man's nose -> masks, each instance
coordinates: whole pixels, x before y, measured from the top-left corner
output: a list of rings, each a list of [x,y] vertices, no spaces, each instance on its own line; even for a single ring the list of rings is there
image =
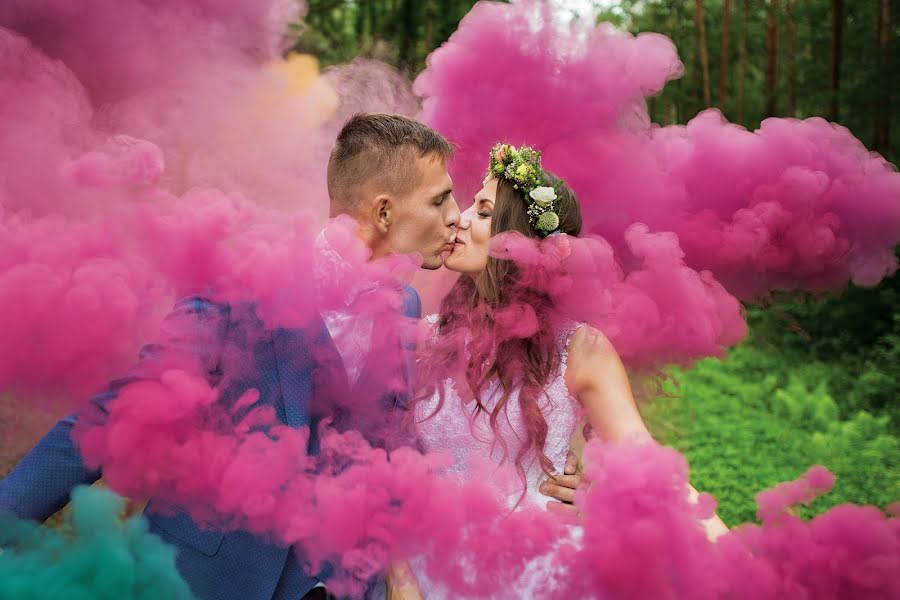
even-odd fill
[[[447,226],[459,226],[461,218],[461,213],[458,205],[454,197],[451,194],[450,201],[450,209],[448,213],[447,222]]]

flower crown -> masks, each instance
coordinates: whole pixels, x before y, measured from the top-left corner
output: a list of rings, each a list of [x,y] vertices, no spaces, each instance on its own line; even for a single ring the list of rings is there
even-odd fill
[[[526,211],[531,225],[542,238],[558,231],[560,219],[556,209],[558,196],[555,187],[546,185],[547,179],[541,165],[541,153],[528,146],[517,147],[504,143],[499,143],[491,148],[489,177],[503,178],[512,183],[514,188],[521,191],[528,206]]]

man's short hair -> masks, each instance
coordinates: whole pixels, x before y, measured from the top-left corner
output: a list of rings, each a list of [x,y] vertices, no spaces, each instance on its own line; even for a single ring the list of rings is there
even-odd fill
[[[330,155],[327,174],[331,217],[344,213],[356,215],[360,208],[360,204],[366,193],[386,193],[396,196],[404,196],[420,183],[422,174],[415,164],[415,159],[430,156],[445,161],[452,156],[453,150],[449,142],[441,135],[421,122],[399,115],[375,113],[361,113],[355,115],[347,122],[339,133]]]

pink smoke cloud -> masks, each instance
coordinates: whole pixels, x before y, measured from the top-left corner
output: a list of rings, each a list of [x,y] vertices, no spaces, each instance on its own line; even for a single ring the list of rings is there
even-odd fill
[[[106,379],[122,372],[178,294],[209,290],[236,306],[253,300],[266,324],[299,326],[343,298],[348,281],[339,281],[317,298],[310,296],[313,241],[325,212],[323,158],[342,117],[362,107],[413,114],[418,103],[396,72],[376,63],[353,62],[297,93],[283,73],[272,69],[290,6],[280,2],[41,2],[0,6],[0,122],[3,126],[0,231],[0,388],[36,398],[53,395],[77,404]],[[628,358],[667,361],[716,353],[744,335],[736,300],[779,287],[833,288],[848,279],[873,283],[894,268],[884,251],[897,242],[896,177],[840,128],[817,122],[767,121],[758,133],[748,133],[706,112],[684,127],[658,128],[649,123],[642,102],[683,69],[671,42],[659,35],[630,36],[605,27],[593,32],[526,16],[528,6],[477,5],[448,45],[433,55],[416,89],[425,98],[423,115],[459,145],[456,184],[471,188],[482,178],[487,148],[499,138],[544,148],[546,165],[571,181],[595,236],[572,242],[566,256],[558,239],[511,253],[575,317],[599,324]],[[806,591],[897,595],[897,525],[874,508],[840,507],[807,524],[778,512],[787,500],[761,500],[761,515],[778,514],[790,527],[746,526],[711,546],[695,521],[711,508],[687,503],[684,458],[657,447],[589,447],[588,476],[597,483],[580,495],[586,544],[559,548],[563,525],[545,512],[524,511],[507,518],[487,486],[437,476],[448,459],[400,449],[389,460],[355,431],[324,431],[322,457],[305,456],[308,432],[280,425],[249,388],[230,400],[189,372],[190,360],[181,356],[162,376],[126,387],[103,422],[85,421],[80,440],[87,462],[101,467],[114,490],[185,507],[211,527],[242,527],[303,548],[310,563],[336,562],[335,592],[350,594],[393,559],[429,553],[429,573],[461,593],[501,592],[525,560],[551,552],[567,576],[550,597],[643,593],[709,596],[744,589],[749,597],[784,597]],[[343,397],[316,410],[353,409],[379,424],[374,398]],[[409,277],[410,262],[399,259],[364,271],[374,281]],[[331,239],[362,265],[366,257],[351,229],[338,226]],[[397,310],[396,288],[374,298],[365,309],[378,318]],[[525,311],[507,316],[522,335],[534,324]],[[397,386],[395,365],[385,368],[375,389]],[[389,356],[395,347],[378,337],[373,353]]]
[[[594,236],[581,237],[551,236],[541,241],[510,233],[492,239],[492,255],[514,261],[521,270],[521,287],[543,291],[552,299],[561,320],[594,325],[608,337],[624,360],[636,367],[652,367],[659,364],[686,363],[702,357],[722,355],[724,349],[737,343],[747,334],[740,304],[708,271],[698,272],[686,266],[676,236],[669,232],[651,234],[643,224],[635,224],[624,233],[629,253],[623,258],[602,238]],[[507,326],[498,319],[499,336],[517,335],[512,328],[523,327],[527,321],[514,321]]]
[[[393,561],[428,553],[428,575],[460,594],[516,595],[503,584],[517,579],[523,562],[547,555],[560,577],[547,582],[546,597],[702,597],[781,598],[806,594],[819,597],[891,597],[900,590],[896,569],[900,560],[900,525],[874,507],[838,506],[806,523],[789,512],[794,503],[809,501],[828,490],[834,478],[821,467],[759,496],[761,525],[742,525],[712,543],[698,523],[713,513],[715,502],[705,495],[696,504],[689,500],[687,463],[679,453],[651,442],[604,445],[595,439],[586,448],[586,477],[591,484],[579,490],[575,503],[582,513],[576,522],[583,532],[573,537],[566,532],[571,525],[540,509],[523,509],[509,516],[489,486],[479,481],[459,482],[440,473],[453,459],[400,448],[388,459],[383,450],[373,448],[356,432],[338,433],[323,428],[321,456],[305,455],[308,430],[280,426],[266,407],[248,412],[231,429],[229,417],[256,400],[251,391],[227,409],[207,382],[179,371],[165,371],[159,380],[147,380],[129,387],[109,405],[106,423],[85,429],[79,439],[88,462],[103,466],[107,482],[121,492],[189,508],[195,517],[213,528],[244,528],[299,547],[313,568],[332,560],[339,574],[328,584],[338,594],[359,594],[361,581],[377,573]]]
[[[187,508],[195,519],[215,528],[245,528],[287,544],[299,544],[312,565],[334,560],[341,576],[332,583],[336,592],[359,593],[358,584],[383,570],[391,562],[432,548],[437,556],[479,556],[483,549],[473,544],[473,537],[490,530],[493,548],[503,549],[502,557],[477,577],[474,586],[499,585],[498,575],[512,573],[519,561],[548,550],[558,526],[548,513],[520,514],[504,520],[502,505],[485,484],[459,485],[455,480],[434,475],[449,459],[438,455],[424,456],[411,449],[396,450],[388,461],[384,450],[371,447],[356,430],[340,434],[323,429],[321,456],[307,457],[308,428],[294,429],[278,423],[269,406],[251,409],[231,427],[232,417],[253,404],[258,394],[249,390],[228,408],[206,381],[181,371],[167,370],[157,380],[148,379],[129,386],[105,406],[108,413],[102,424],[83,425],[77,437],[88,464],[103,467],[105,481],[114,489],[133,498],[153,497],[155,502]],[[445,565],[433,567],[461,588],[472,576]],[[530,550],[516,550],[522,530],[535,533]]]
[[[874,285],[897,269],[893,249],[900,241],[900,175],[881,157],[868,151],[843,127],[820,120],[767,119],[756,133],[727,122],[715,109],[703,112],[686,124],[660,127],[648,121],[645,99],[661,90],[666,81],[681,76],[682,67],[672,42],[656,34],[631,34],[577,20],[563,25],[550,17],[546,6],[525,1],[509,5],[484,2],[476,5],[450,40],[429,58],[429,66],[416,81],[414,90],[424,98],[421,118],[452,139],[460,148],[453,170],[463,187],[462,197],[471,197],[486,168],[488,149],[498,141],[531,145],[543,151],[544,166],[567,180],[580,200],[587,230],[604,236],[617,251],[626,251],[625,233],[635,223],[644,223],[650,231],[675,233],[687,268],[708,271],[734,296],[748,301],[777,289],[837,290],[851,280],[861,285]]]
[[[5,4],[0,10],[0,120],[3,124],[0,158],[5,167],[0,189],[0,246],[0,312],[8,333],[0,344],[0,388],[59,406],[79,405],[106,380],[127,369],[141,344],[153,338],[159,322],[177,296],[227,282],[229,299],[257,294],[284,305],[309,280],[312,241],[327,213],[323,166],[333,134],[318,130],[334,110],[333,91],[320,79],[313,62],[299,72],[289,64],[280,69],[278,52],[287,20],[298,14],[294,2],[202,4],[134,2],[47,2]],[[311,303],[301,300],[280,313],[287,322],[295,322]]]

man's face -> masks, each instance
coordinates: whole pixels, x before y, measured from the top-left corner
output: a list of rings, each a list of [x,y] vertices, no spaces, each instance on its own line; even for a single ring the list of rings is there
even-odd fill
[[[393,252],[404,254],[417,253],[422,256],[422,268],[437,269],[442,265],[442,254],[452,250],[461,213],[452,194],[452,182],[443,159],[433,156],[416,158],[415,166],[421,174],[420,182],[408,195],[393,204],[391,225],[387,232],[388,244]]]

